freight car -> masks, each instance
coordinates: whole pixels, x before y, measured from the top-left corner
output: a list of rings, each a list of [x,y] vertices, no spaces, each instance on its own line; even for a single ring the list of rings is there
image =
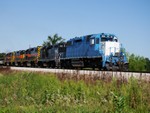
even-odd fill
[[[61,43],[54,45],[41,47],[41,46],[36,47],[25,50],[14,52],[6,54],[5,59],[4,61],[5,65],[25,66],[38,67],[47,67],[56,68],[54,67],[61,68],[87,68],[87,67],[95,69],[96,68],[106,70],[122,70],[127,71],[128,69],[128,61],[125,53],[125,49],[124,49],[116,36],[112,34],[105,33],[101,33],[99,34],[95,34],[78,37],[73,38],[67,41],[68,42]]]

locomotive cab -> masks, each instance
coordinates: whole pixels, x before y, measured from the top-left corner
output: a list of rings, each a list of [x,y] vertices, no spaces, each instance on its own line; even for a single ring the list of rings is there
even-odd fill
[[[104,34],[102,33],[101,37],[100,35],[101,39],[100,37],[101,41],[101,49],[103,52],[103,67],[107,70],[122,70],[127,71],[128,67],[128,63],[124,48],[123,48],[121,43],[119,42],[117,37],[114,35],[108,34]]]
[[[113,56],[118,53],[119,53],[120,49],[120,44],[117,37],[113,35],[106,35],[102,34],[101,37],[101,48],[103,51],[105,56],[108,56],[113,55]]]

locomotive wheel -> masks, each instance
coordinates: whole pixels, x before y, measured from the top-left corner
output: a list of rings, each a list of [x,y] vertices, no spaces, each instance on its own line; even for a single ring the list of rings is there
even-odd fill
[[[123,69],[123,71],[128,71],[128,64],[124,64]]]
[[[110,71],[110,67],[109,63],[106,63],[105,69],[106,71]]]
[[[51,65],[52,68],[55,68],[55,62],[52,62]]]
[[[43,63],[41,61],[38,65],[38,67],[43,68]]]
[[[102,65],[99,65],[98,68],[99,70],[103,70],[102,67]]]

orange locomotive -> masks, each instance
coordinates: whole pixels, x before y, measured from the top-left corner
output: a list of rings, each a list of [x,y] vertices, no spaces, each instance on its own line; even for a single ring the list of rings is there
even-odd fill
[[[37,66],[38,61],[40,54],[40,48],[41,48],[39,45],[38,47],[30,48],[26,50],[22,50],[14,52],[11,52],[5,55],[4,64],[8,66],[33,66],[31,67]]]
[[[8,66],[10,65],[14,65],[15,55],[15,53],[13,52],[9,52],[11,53],[7,53],[4,60],[4,64]]]

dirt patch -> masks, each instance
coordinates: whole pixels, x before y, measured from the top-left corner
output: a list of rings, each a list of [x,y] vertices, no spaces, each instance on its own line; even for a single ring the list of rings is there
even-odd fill
[[[0,73],[10,73],[11,69],[10,71],[10,67],[6,67],[2,66],[0,68]]]
[[[64,81],[64,80],[68,80],[81,81],[79,80],[86,81],[84,82],[88,84],[88,83],[92,84],[90,83],[95,84],[96,84],[98,80],[99,81],[103,81],[107,83],[108,83],[112,82],[114,78],[110,75],[108,75],[105,73],[101,73],[101,75],[97,74],[93,75],[94,74],[85,75],[87,74],[81,75],[80,74],[76,72],[72,74],[66,73],[56,73],[56,77],[57,76],[59,80]],[[126,78],[122,77],[118,77],[120,78],[116,78],[118,84],[126,84],[128,82]]]

